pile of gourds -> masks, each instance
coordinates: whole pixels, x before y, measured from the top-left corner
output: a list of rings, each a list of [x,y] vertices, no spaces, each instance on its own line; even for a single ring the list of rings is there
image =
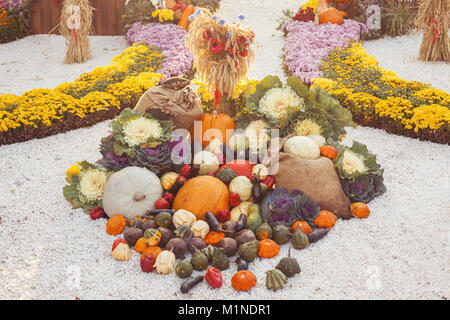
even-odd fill
[[[105,225],[107,233],[115,236],[123,234],[123,238],[115,239],[112,249],[112,256],[117,260],[126,261],[131,259],[131,247],[141,255],[140,265],[143,272],[151,272],[155,269],[158,274],[166,275],[173,272],[184,281],[181,285],[181,292],[186,293],[205,279],[212,288],[220,288],[223,282],[221,271],[228,269],[231,264],[231,258],[238,255],[234,261],[237,266],[237,271],[230,280],[233,289],[245,291],[255,286],[257,281],[256,277],[247,266],[257,258],[273,258],[279,255],[281,245],[291,242],[294,249],[302,250],[328,233],[315,233],[307,222],[298,220],[291,224],[291,228],[284,225],[272,227],[261,217],[259,205],[267,191],[274,189],[275,182],[272,176],[267,175],[267,167],[247,161],[240,163],[236,160],[220,166],[212,158],[202,154],[201,160],[197,161],[194,156],[194,165],[183,165],[178,172],[168,172],[159,179],[156,175],[147,175],[146,183],[131,184],[129,179],[139,180],[143,175],[143,168],[129,167],[122,170],[127,170],[126,180],[120,171],[113,174],[108,181],[105,192],[113,192],[104,199],[105,213],[110,217]],[[300,267],[296,259],[289,256],[280,260],[276,268],[266,273],[266,288],[276,291],[282,289],[288,278],[300,272]],[[322,210],[314,221],[315,227],[327,230],[335,225],[337,218],[332,212]],[[366,217],[371,213],[364,203],[354,203],[351,210],[355,216]],[[92,220],[106,216],[103,209],[98,207],[91,211]],[[191,278],[194,270],[206,273]],[[111,181],[118,181],[111,188]],[[119,179],[115,179],[114,175],[119,175]],[[128,199],[122,199],[127,194]],[[146,189],[150,184],[151,190]]]

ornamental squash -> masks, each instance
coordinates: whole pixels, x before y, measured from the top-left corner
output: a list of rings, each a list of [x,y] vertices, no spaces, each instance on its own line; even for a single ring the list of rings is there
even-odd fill
[[[356,202],[356,203],[351,204],[350,209],[351,213],[356,217],[361,218],[367,218],[370,214],[370,210],[368,206],[364,203],[360,202]]]
[[[205,220],[205,213],[210,212],[216,214],[221,210],[225,209],[229,210],[229,192],[227,187],[223,182],[216,178],[211,176],[199,176],[189,180],[179,191],[176,196],[173,203],[173,210],[185,209],[194,214],[199,220]]]
[[[224,144],[232,137],[232,131],[227,137],[227,130],[235,131],[236,126],[234,120],[226,114],[218,114],[215,110],[211,113],[207,113],[202,116],[199,120],[201,123],[201,132],[196,132],[200,130],[198,130],[195,125],[191,129],[191,135],[193,139],[198,141],[202,141],[203,147],[207,147],[212,140],[217,139]]]
[[[122,233],[124,229],[127,224],[125,217],[122,215],[117,214],[113,216],[107,221],[106,228],[107,233],[111,235],[118,235]]]
[[[259,245],[258,252],[258,256],[265,258],[272,258],[279,254],[280,249],[279,245],[272,240],[270,239],[260,240]]]
[[[103,195],[103,206],[106,213],[109,217],[119,214],[123,215],[129,221],[134,219],[139,216],[144,216],[147,211],[155,208],[155,202],[162,196],[163,190],[160,180],[154,173],[144,168],[130,166],[112,174],[108,180]]]
[[[247,160],[243,160],[237,159],[223,165],[220,167],[218,172],[225,168],[229,168],[236,172],[238,176],[245,176],[249,178],[253,177],[252,176],[252,170],[255,165],[255,164]]]
[[[318,215],[314,221],[314,223],[317,227],[322,228],[330,228],[334,226],[337,219],[336,215],[333,213],[329,211],[325,210],[321,210]]]
[[[232,277],[231,282],[232,285],[235,290],[244,291],[246,291],[250,289],[255,286],[257,281],[256,276],[250,271],[246,270],[243,270],[239,271]]]

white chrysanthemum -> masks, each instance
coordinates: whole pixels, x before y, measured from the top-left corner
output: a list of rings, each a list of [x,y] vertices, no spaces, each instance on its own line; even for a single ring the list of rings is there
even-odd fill
[[[263,113],[278,120],[280,120],[287,116],[289,111],[292,110],[292,111],[303,110],[304,105],[304,100],[299,96],[288,86],[281,88],[273,88],[267,91],[265,95],[261,99],[259,105],[259,110]]]
[[[305,119],[305,120],[297,122],[294,129],[296,135],[299,136],[317,135],[321,135],[322,129],[317,123],[310,119]]]
[[[80,191],[81,193],[87,201],[97,201],[102,199],[103,192],[106,184],[107,179],[107,175],[103,170],[95,169],[90,169],[81,172],[80,177]]]
[[[124,138],[128,145],[132,147],[140,145],[146,143],[150,139],[157,139],[161,138],[163,134],[163,130],[160,124],[157,120],[142,117],[130,121],[124,125],[123,130],[124,134]]]
[[[350,150],[346,150],[343,155],[342,166],[343,170],[350,174],[357,173],[355,172],[361,173],[366,171],[366,167],[364,163],[364,160],[359,155],[355,153]]]

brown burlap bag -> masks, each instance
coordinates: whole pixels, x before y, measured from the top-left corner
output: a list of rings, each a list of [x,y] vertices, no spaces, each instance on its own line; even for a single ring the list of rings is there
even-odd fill
[[[278,170],[274,175],[276,187],[285,187],[290,191],[294,189],[300,190],[307,194],[310,198],[318,203],[321,209],[328,210],[336,214],[339,218],[348,219],[352,217],[350,210],[351,202],[345,194],[343,190],[337,173],[333,163],[330,159],[323,157],[313,160],[305,159],[283,152],[279,152],[278,166]],[[269,154],[263,161],[266,165],[270,164],[272,159]],[[279,151],[281,150],[284,144],[291,135],[280,141]]]
[[[155,118],[159,120],[163,120],[172,119],[176,128],[183,128],[189,130],[192,126],[194,121],[198,119],[203,115],[203,111],[200,99],[190,86],[188,80],[184,87],[171,86],[163,84],[148,89],[141,97],[134,109],[139,111],[144,114],[148,112]]]

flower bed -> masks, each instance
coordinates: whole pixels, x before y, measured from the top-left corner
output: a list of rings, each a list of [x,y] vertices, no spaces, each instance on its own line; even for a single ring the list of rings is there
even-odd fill
[[[163,64],[163,73],[166,77],[182,75],[187,73],[191,70],[193,59],[191,53],[186,49],[185,40],[187,31],[174,24],[151,23],[144,26],[141,22],[135,22],[127,33],[127,39],[129,43],[144,43],[161,49],[166,58]]]
[[[53,90],[49,89],[37,89],[29,91],[20,96],[9,94],[0,95],[0,145],[24,141],[35,138],[39,138],[91,125],[104,120],[114,118],[122,108],[133,107],[143,93],[148,89],[158,83],[163,76],[158,72],[165,73],[162,67],[164,55],[159,51],[144,45],[134,45],[112,60],[110,65],[97,68],[90,72],[85,73],[72,83],[63,83]]]
[[[407,81],[400,78],[393,72],[385,70],[378,66],[378,61],[367,53],[360,43],[355,43],[342,49],[335,49],[319,69],[323,72],[323,78],[313,79],[313,87],[320,86],[337,99],[352,112],[354,118],[359,124],[383,129],[389,132],[440,143],[450,144],[450,95],[441,90],[432,88],[428,85],[415,81]]]
[[[31,12],[29,3],[26,1],[16,0],[12,1],[8,0],[0,0],[0,43],[4,43],[16,40],[26,36],[29,33],[30,29]]]
[[[366,28],[363,24],[350,20],[345,20],[342,25],[330,24],[317,25],[312,21],[306,22],[290,20],[284,24],[283,29],[286,33],[285,58],[285,66],[289,72],[303,80],[306,84],[310,84],[311,79],[323,76],[319,68],[323,61],[333,49],[345,46],[350,41],[354,41],[359,40],[361,33],[365,32]]]

